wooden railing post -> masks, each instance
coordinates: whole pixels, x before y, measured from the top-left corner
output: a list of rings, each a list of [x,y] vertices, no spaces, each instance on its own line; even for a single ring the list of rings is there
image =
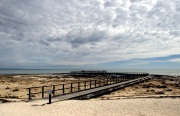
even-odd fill
[[[44,85],[42,88],[42,98],[44,98]]]
[[[101,87],[102,83],[102,82],[101,78],[98,83],[99,83],[99,87]]]
[[[90,81],[90,90],[91,88],[91,79]]]
[[[80,82],[78,82],[78,91],[80,91]]]
[[[65,93],[64,88],[64,84],[62,84],[62,94],[64,94]]]
[[[71,83],[70,90],[70,92],[73,92],[73,83]]]
[[[31,100],[31,88],[28,88],[29,94],[28,93],[29,96],[29,100]]]
[[[55,85],[53,85],[53,96],[55,96]]]
[[[84,90],[86,90],[86,81],[84,81]]]
[[[96,87],[96,79],[95,81],[95,89]]]

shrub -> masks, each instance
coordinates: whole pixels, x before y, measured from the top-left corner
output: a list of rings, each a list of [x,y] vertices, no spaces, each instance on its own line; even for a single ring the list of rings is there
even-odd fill
[[[160,91],[156,92],[156,94],[164,94],[164,92],[163,91]]]
[[[167,88],[167,86],[165,85],[158,85],[157,88]]]
[[[2,103],[10,102],[8,100],[4,99],[2,99]]]
[[[12,90],[13,92],[18,91],[20,90],[17,89]]]
[[[10,89],[8,86],[4,89]]]
[[[168,89],[165,91],[172,91],[172,89]]]

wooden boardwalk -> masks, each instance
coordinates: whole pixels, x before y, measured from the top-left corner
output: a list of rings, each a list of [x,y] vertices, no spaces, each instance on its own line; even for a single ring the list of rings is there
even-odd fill
[[[151,79],[151,77],[149,76],[145,76],[147,77],[143,77],[127,81],[122,82],[109,85],[96,88],[86,90],[73,93],[65,94],[60,96],[54,97],[53,96],[51,101],[52,103],[55,102],[61,101],[65,100],[72,99],[85,96],[89,95],[92,96],[96,95],[101,94],[104,92],[105,93],[115,90],[126,87],[127,86],[128,86],[141,82]],[[45,99],[47,100],[46,103],[48,103],[48,98]],[[44,98],[43,100],[45,100]]]

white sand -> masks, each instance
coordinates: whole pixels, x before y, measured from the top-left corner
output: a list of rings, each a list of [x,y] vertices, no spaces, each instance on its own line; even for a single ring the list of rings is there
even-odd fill
[[[180,99],[178,98],[174,99],[170,98],[157,99],[151,98],[144,98],[146,99],[140,98],[142,99],[129,99],[109,100],[73,100],[63,101],[51,104],[47,104],[43,106],[40,105],[35,102],[24,103],[24,102],[0,104],[0,116],[179,116],[180,114]]]

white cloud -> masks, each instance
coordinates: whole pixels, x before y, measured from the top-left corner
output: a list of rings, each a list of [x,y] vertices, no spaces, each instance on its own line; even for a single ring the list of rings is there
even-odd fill
[[[173,62],[180,63],[180,58],[177,58],[169,60],[171,62]]]
[[[34,66],[39,62],[43,64],[62,65],[70,65],[93,64],[125,60],[135,58],[147,58],[169,56],[169,55],[180,54],[180,37],[179,33],[180,29],[180,0],[165,0],[167,1],[159,0],[137,0],[129,0],[125,1],[121,0],[115,0],[111,1],[107,0],[74,0],[70,1],[58,0],[48,0],[40,1],[36,0],[26,1],[23,0],[11,1],[2,0],[0,4],[0,55],[2,56],[0,59],[0,64],[6,60],[7,64],[10,60],[13,64],[25,63],[30,64],[35,63]],[[7,49],[7,53],[3,51]]]

